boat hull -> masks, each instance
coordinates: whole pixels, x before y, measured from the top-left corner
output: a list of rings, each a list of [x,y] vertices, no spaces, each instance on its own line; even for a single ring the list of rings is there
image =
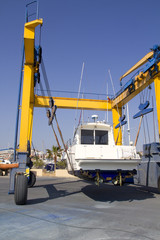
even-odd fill
[[[119,170],[130,171],[134,169],[137,169],[137,165],[140,163],[140,159],[75,159],[77,169],[75,170],[81,170],[79,169],[88,170],[93,170],[97,169],[102,170],[107,170],[114,171]]]
[[[136,169],[127,171],[125,170],[97,170],[85,170],[85,171],[81,169],[82,170],[78,170],[74,171],[74,174],[76,176],[80,178],[86,179],[89,180],[93,180],[96,182],[97,182],[97,178],[98,176],[99,180],[100,183],[105,182],[111,182],[116,185],[120,185],[118,183],[121,175],[122,183],[134,183],[134,178],[133,178],[137,173]],[[73,174],[72,172],[68,172],[71,174]]]

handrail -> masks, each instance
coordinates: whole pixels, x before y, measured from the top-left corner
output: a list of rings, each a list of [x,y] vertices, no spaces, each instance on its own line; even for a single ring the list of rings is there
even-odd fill
[[[39,2],[40,1],[36,0],[31,2],[27,4],[26,5],[26,22],[28,22],[30,17],[35,15],[37,20],[38,18],[39,20]],[[35,4],[36,2],[36,11],[30,14],[28,12],[29,9],[28,8],[29,6]]]

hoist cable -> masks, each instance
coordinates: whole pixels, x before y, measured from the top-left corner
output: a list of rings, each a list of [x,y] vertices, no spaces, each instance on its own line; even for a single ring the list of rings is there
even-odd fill
[[[49,84],[45,68],[43,60],[43,59],[42,57],[41,66],[43,76],[47,91],[48,97],[51,97],[51,93]],[[64,141],[61,130],[60,129],[57,119],[56,115],[54,116],[56,121],[58,130],[62,141],[64,147],[64,151],[66,152],[69,162],[70,165],[73,173],[74,175],[74,170],[72,165],[71,162],[70,158],[66,149]],[[58,139],[58,138],[53,127],[53,123],[51,124],[52,128],[52,129],[55,135],[55,137],[57,141],[58,146],[60,146]],[[41,82],[40,83],[41,92],[43,92],[43,88]],[[47,101],[46,98],[45,100]],[[47,109],[46,110],[47,112]]]
[[[40,80],[39,86],[40,84],[41,95],[44,96],[44,92],[43,87],[41,82]],[[43,98],[44,104],[46,106],[48,105],[47,99],[45,97]],[[46,107],[45,108],[47,113],[48,110],[48,107]]]
[[[143,114],[140,118],[140,120],[138,130],[135,141],[134,146],[138,145],[137,144],[137,143],[139,136],[141,126],[143,117]]]
[[[146,94],[145,101],[149,100],[148,99],[148,94],[149,90],[148,92],[149,88],[146,89]]]
[[[148,136],[149,143],[150,143],[150,139],[149,128],[148,123],[147,116],[145,116],[146,120],[146,123]]]
[[[51,93],[49,84],[46,72],[43,60],[43,59],[42,57],[41,63],[41,67],[43,76],[47,91],[48,97],[51,97]]]
[[[32,148],[34,152],[35,156],[37,156],[33,142],[32,140],[32,144],[31,142],[32,146]]]
[[[121,127],[122,133],[122,146],[124,144],[125,140],[125,134],[123,134],[124,132],[125,124]],[[122,110],[123,109],[124,110],[122,114],[122,116],[126,116],[126,106],[123,106]]]
[[[110,70],[110,68],[108,71],[111,82],[114,95],[115,97],[116,95],[115,90],[112,77]],[[118,131],[117,138],[115,142],[116,146],[117,144],[118,140],[121,128],[121,123]],[[118,104],[116,104],[117,111],[120,118],[120,112],[119,111]]]
[[[39,38],[39,46],[41,46],[41,33],[42,25],[40,23],[40,27]]]
[[[44,66],[44,62],[43,64],[43,70],[42,74],[43,72],[43,77],[45,84],[45,85],[49,86],[49,83],[47,84],[48,81],[46,72]],[[53,126],[53,122],[51,125],[55,138],[59,148],[61,149],[58,138]],[[42,96],[44,96],[44,92],[43,87],[41,81],[40,82],[40,88]],[[46,106],[48,105],[47,99],[45,98],[43,99]],[[46,107],[46,114],[48,111],[48,107]],[[49,88],[47,92],[49,94],[50,93]],[[45,72],[45,76],[44,74]]]
[[[140,103],[144,103],[144,89],[140,94]]]
[[[61,149],[58,138],[54,129],[53,124],[52,122],[51,126],[56,140],[59,148]],[[43,87],[41,81],[40,82],[40,88],[42,96],[44,96],[44,92]],[[46,98],[43,99],[45,105],[49,104],[48,103]],[[44,108],[46,109],[46,114],[48,110],[48,107]]]
[[[112,77],[112,76],[109,68],[108,72],[110,77],[111,82],[114,95],[115,98],[116,95],[115,90]],[[117,103],[116,105],[117,111],[120,117],[120,115],[118,105]]]
[[[148,87],[150,91],[149,92],[149,98],[148,98],[150,101],[151,91],[152,88],[150,84],[149,87]]]
[[[20,104],[21,99],[22,85],[23,72],[24,62],[24,53],[25,55],[24,47],[24,43],[23,41],[22,56],[21,64],[20,73],[19,87],[19,91],[17,105],[17,109],[16,124],[15,133],[14,148],[14,161],[16,161],[16,152],[17,146],[18,132],[19,120]]]
[[[75,175],[73,166],[71,162],[70,158],[65,145],[61,130],[60,129],[57,119],[56,115],[55,114],[55,119],[59,133],[63,144],[64,150],[66,152],[69,162],[70,165],[72,170],[73,175]]]
[[[143,119],[143,124],[144,136],[144,144],[146,144],[146,136],[145,127],[145,123]]]
[[[51,126],[56,139],[59,149],[61,150],[61,147],[59,143],[58,138],[54,129],[53,124],[52,122]]]

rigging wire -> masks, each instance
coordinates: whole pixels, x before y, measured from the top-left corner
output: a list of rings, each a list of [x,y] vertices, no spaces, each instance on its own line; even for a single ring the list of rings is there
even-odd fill
[[[84,96],[89,95],[94,95],[98,97],[99,99],[99,96],[103,96],[105,99],[107,96],[106,94],[91,92],[83,92],[85,91],[81,92],[80,90],[80,94],[82,95],[86,95]],[[51,90],[53,89],[49,90],[53,93],[58,93],[73,94],[78,94],[78,92],[72,91],[57,90]],[[112,98],[114,96],[110,94],[109,95],[108,93],[108,97]],[[39,89],[36,91],[41,91]],[[44,90],[45,93],[47,90]]]
[[[146,138],[145,125],[144,121],[143,119],[143,124],[144,136],[144,144],[146,144]]]
[[[78,104],[80,96],[80,93],[82,81],[84,69],[84,63],[83,61],[81,73],[79,86],[78,93],[77,104],[75,116],[75,123],[73,135],[74,137],[75,128],[76,128],[77,114]]]
[[[107,100],[107,111],[105,111],[105,122],[109,123],[108,122],[108,103],[109,99],[108,92],[108,82],[107,81],[106,86]]]
[[[51,123],[51,126],[56,139],[59,149],[61,150],[61,147],[57,136],[53,126],[53,123]]]
[[[43,59],[42,57],[41,67],[44,80],[47,90],[48,89],[47,91],[48,97],[52,98],[51,97],[51,93],[49,84],[45,68],[43,60]],[[73,166],[71,162],[70,158],[65,145],[61,130],[60,129],[57,119],[56,115],[55,113],[54,118],[55,118],[58,130],[63,144],[64,150],[66,152],[68,160],[69,160],[69,163],[71,167],[73,173],[74,175],[74,171]],[[52,121],[51,124],[50,124],[54,133],[57,143],[60,149],[61,149],[58,139],[58,138],[54,129]],[[40,87],[42,94],[44,91],[43,92],[43,87],[40,81]],[[47,104],[47,102],[46,97],[45,99],[44,97],[44,102],[45,100]],[[48,112],[48,110],[46,107],[46,112]]]
[[[51,126],[56,140],[59,148],[61,149],[58,138],[53,126],[53,123],[51,123]],[[44,96],[44,92],[43,87],[41,81],[40,82],[40,87],[42,96]],[[43,100],[46,106],[47,106],[47,104],[48,104],[47,100],[45,97]],[[47,107],[45,108],[46,110],[46,115],[48,111],[48,108]],[[45,81],[45,80],[44,79],[44,81]]]
[[[138,141],[140,131],[143,118],[143,114],[140,118],[140,120],[138,130],[135,141],[134,146],[136,146]]]
[[[40,24],[39,39],[39,46],[41,46],[41,33],[42,25]]]
[[[66,146],[64,142],[63,136],[58,123],[56,115],[55,114],[55,118],[57,125],[58,130],[61,138],[64,149],[64,150],[66,153],[67,157],[69,161],[69,163],[71,167],[73,175],[75,175],[74,168],[73,169],[73,164],[72,164],[68,153],[67,150]]]
[[[150,144],[150,139],[149,128],[148,123],[147,116],[145,116],[147,129],[148,136],[149,142]]]
[[[128,129],[127,130],[128,134],[129,146],[131,142],[130,126],[130,122],[129,115],[129,111],[128,102],[127,105],[127,119],[128,117],[127,121]]]
[[[116,95],[114,86],[113,81],[111,74],[110,69],[108,71],[111,82],[114,95],[115,98],[115,94]],[[116,104],[117,110],[119,114],[118,104]]]
[[[110,68],[108,71],[110,78],[111,82],[114,95],[115,96],[116,95],[114,87],[113,80],[111,75]],[[118,131],[116,142],[115,140],[115,144],[117,145],[118,140],[121,128],[121,124]],[[120,112],[119,111],[118,104],[116,104],[117,111],[120,118]]]
[[[42,72],[46,87],[47,91],[48,97],[51,97],[51,93],[49,84],[46,72],[44,62],[42,57],[41,66]]]
[[[122,146],[124,144],[125,140],[125,134],[123,134],[124,132],[125,125],[124,125],[120,128],[122,128]],[[126,114],[126,106],[123,106],[122,110],[123,109],[124,109],[123,114],[124,117]]]
[[[23,41],[22,54],[21,65],[20,72],[19,87],[18,99],[17,104],[17,111],[16,122],[15,133],[14,148],[14,161],[16,161],[16,155],[17,143],[18,137],[19,123],[20,107],[19,109],[21,99],[22,89],[22,81],[23,75],[24,59],[24,53],[25,55],[24,47],[24,43]]]
[[[140,104],[146,103],[144,102],[148,100],[150,100],[151,90],[152,89],[150,84],[147,89],[145,89],[139,94],[140,98]],[[141,123],[143,119],[143,115],[142,114],[140,121],[138,130],[136,138],[135,143],[134,145],[136,146],[138,140],[141,124]],[[145,116],[146,122],[147,133],[149,142],[150,142],[150,136],[148,122],[147,116]],[[146,144],[146,134],[145,127],[145,123],[143,120],[144,139],[144,143]]]

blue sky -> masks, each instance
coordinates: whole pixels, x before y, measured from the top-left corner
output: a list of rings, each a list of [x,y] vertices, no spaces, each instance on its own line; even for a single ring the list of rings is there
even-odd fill
[[[94,92],[98,94],[105,94],[107,83],[109,90],[109,94],[113,94],[113,92],[108,72],[110,68],[116,92],[120,89],[119,80],[120,76],[146,54],[154,44],[159,44],[160,40],[160,32],[159,28],[160,16],[159,12],[160,6],[160,1],[156,0],[151,1],[146,0],[67,0],[40,0],[40,16],[44,22],[42,29],[42,38],[41,40],[44,60],[50,86],[51,90],[73,91],[77,92],[79,86],[82,64],[84,61],[85,65],[81,90],[85,92]],[[16,1],[6,0],[1,3],[0,11],[1,47],[1,62],[0,66],[1,78],[1,87],[0,102],[1,114],[0,137],[0,148],[12,147],[14,142],[16,115],[16,110],[18,94],[21,58],[23,34],[23,30],[25,18],[25,5],[30,1],[14,0]],[[35,109],[34,115],[33,132],[33,142],[36,148],[43,149],[49,148],[56,143],[51,129],[47,124],[47,120],[44,109]],[[63,133],[65,141],[71,137],[73,133],[73,128],[75,121],[75,110],[66,110],[58,109],[57,113],[57,117]],[[131,137],[134,142],[139,120],[132,121],[132,117],[138,110],[139,102],[139,97],[137,97],[129,103],[131,128],[132,132]],[[83,114],[86,121],[93,113],[99,114],[99,120],[105,119],[105,112],[96,112],[88,111]],[[141,148],[144,137],[142,133],[139,143],[139,148]],[[148,116],[151,130],[153,128],[151,122],[151,116]],[[153,131],[150,130],[151,140],[153,140]],[[55,96],[65,96],[62,93]],[[151,94],[154,95],[154,86]],[[77,95],[69,95],[72,97],[77,97]],[[108,120],[111,122],[111,115]]]

